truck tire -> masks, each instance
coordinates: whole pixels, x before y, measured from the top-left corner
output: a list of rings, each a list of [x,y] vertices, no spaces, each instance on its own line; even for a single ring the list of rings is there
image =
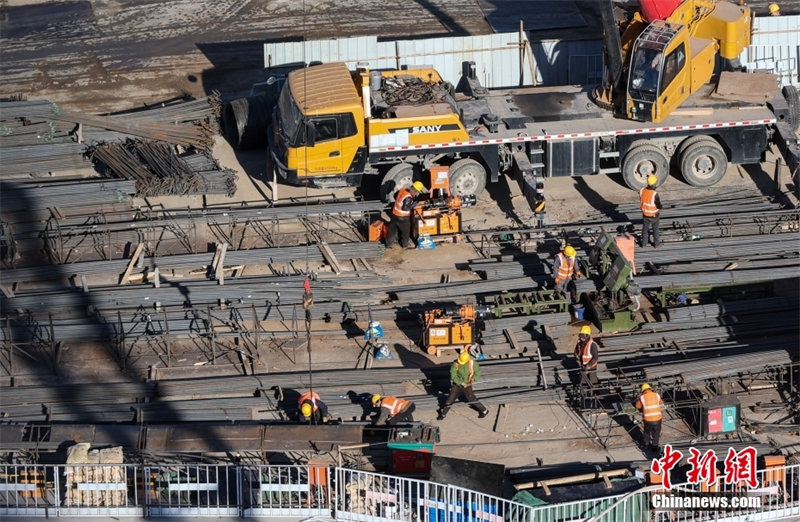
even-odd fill
[[[787,85],[782,88],[782,96],[786,99],[789,109],[789,119],[788,123],[793,131],[797,132],[800,127],[800,96],[798,96],[797,88],[792,85]]]
[[[223,119],[226,138],[234,149],[241,150],[256,148],[264,148],[268,146],[266,138],[268,127],[271,121],[271,113],[272,107],[269,101],[265,96],[260,95],[232,100],[226,104]]]
[[[667,179],[669,172],[669,162],[662,149],[652,144],[640,144],[633,147],[628,151],[623,160],[622,169],[623,178],[627,186],[632,189],[637,191],[643,188],[647,185],[647,177],[652,174],[658,178],[657,186],[659,186]]]
[[[396,193],[402,188],[409,187],[413,182],[418,169],[412,163],[400,163],[391,167],[384,176],[380,188],[380,196],[382,201],[386,203],[393,203]]]
[[[485,168],[478,162],[472,159],[465,158],[455,162],[450,166],[449,175],[450,190],[452,195],[463,196],[470,195],[479,196],[485,188],[487,180],[487,174]]]
[[[728,163],[727,155],[718,142],[711,137],[702,135],[689,138],[683,142],[679,148],[680,154],[678,159],[682,176],[687,183],[696,187],[706,187],[714,185],[722,179],[727,171]]]

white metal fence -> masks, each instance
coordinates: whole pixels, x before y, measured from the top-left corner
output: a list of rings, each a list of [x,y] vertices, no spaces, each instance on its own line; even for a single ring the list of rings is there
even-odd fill
[[[461,488],[416,479],[391,476],[342,468],[280,465],[259,466],[189,465],[159,465],[143,466],[115,464],[47,465],[8,465],[0,465],[0,517],[144,517],[298,517],[333,517],[337,520],[380,522],[622,522],[645,521],[659,522],[800,520],[800,464],[757,471],[757,487],[750,488],[742,484],[726,485],[721,477],[715,486],[677,484],[668,492],[661,486],[652,486],[624,495],[532,507],[524,504]],[[727,498],[757,499],[757,506],[733,509],[701,510],[652,509],[653,495],[684,496],[699,492]]]

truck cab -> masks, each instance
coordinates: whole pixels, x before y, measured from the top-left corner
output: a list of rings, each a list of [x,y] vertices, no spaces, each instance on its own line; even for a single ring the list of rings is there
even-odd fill
[[[291,184],[302,184],[313,180],[313,184],[319,186],[339,186],[359,183],[366,157],[364,142],[364,115],[361,100],[345,63],[332,63],[303,68],[290,73],[280,95],[274,111],[269,140],[270,154],[273,166],[281,177]],[[354,179],[346,179],[349,172]]]

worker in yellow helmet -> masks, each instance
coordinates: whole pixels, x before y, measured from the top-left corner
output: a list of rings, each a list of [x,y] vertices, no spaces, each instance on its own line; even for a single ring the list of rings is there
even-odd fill
[[[460,395],[464,395],[470,406],[472,408],[479,412],[479,418],[483,418],[487,416],[489,411],[476,397],[472,389],[472,385],[481,378],[481,370],[479,365],[470,355],[466,347],[451,365],[450,374],[452,385],[448,396],[443,407],[439,411],[437,419],[442,420],[445,418],[450,407]]]
[[[579,365],[581,373],[581,383],[587,385],[591,388],[598,384],[598,380],[596,374],[599,356],[599,351],[597,343],[592,339],[590,326],[585,325],[581,327],[577,343],[574,350],[574,355]]]
[[[659,444],[662,420],[662,411],[663,401],[660,395],[651,388],[650,384],[646,383],[641,385],[641,394],[634,406],[642,412],[644,424],[643,434],[645,447],[652,452],[658,453],[660,449]]]
[[[660,218],[660,213],[662,206],[659,195],[656,191],[658,180],[657,176],[652,174],[647,176],[647,186],[642,188],[639,193],[640,201],[640,206],[643,218],[643,223],[642,234],[640,240],[640,247],[646,246],[650,238],[650,231],[652,228],[653,244],[656,249],[661,245],[659,226]]]
[[[395,425],[404,422],[413,422],[413,413],[415,410],[415,404],[409,400],[391,396],[382,396],[378,394],[374,394],[371,398],[371,402],[374,408],[379,408],[379,415],[373,419],[373,424],[378,425],[382,424]]]
[[[557,253],[554,259],[553,273],[555,289],[565,295],[571,302],[573,293],[571,288],[573,279],[582,276],[580,269],[576,264],[576,257],[577,253],[574,247],[570,245],[566,245],[561,252]]]
[[[769,6],[768,11],[769,9],[770,16],[781,16],[779,4],[775,3],[771,3]]]
[[[402,248],[414,248],[414,245],[410,238],[411,228],[411,214],[420,194],[427,192],[422,182],[416,181],[409,187],[400,188],[395,197],[395,202],[391,212],[391,219],[387,235],[386,242],[387,248],[394,248],[398,243],[398,234]]]
[[[323,402],[318,393],[309,391],[299,396],[298,401],[298,417],[300,422],[316,424],[327,423],[329,419],[329,414],[327,405]]]

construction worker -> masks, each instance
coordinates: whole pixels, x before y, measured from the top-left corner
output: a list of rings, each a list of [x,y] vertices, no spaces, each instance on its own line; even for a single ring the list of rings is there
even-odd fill
[[[301,395],[298,399],[298,414],[300,422],[319,424],[328,422],[328,410],[327,406],[316,392],[309,391]]]
[[[483,404],[478,401],[472,389],[473,383],[480,379],[481,373],[479,364],[472,358],[467,350],[459,354],[458,358],[452,364],[450,370],[450,374],[452,385],[448,396],[443,407],[439,410],[437,420],[444,420],[450,407],[462,393],[472,408],[479,412],[479,418],[483,418],[487,416],[489,411]]]
[[[587,325],[583,325],[580,330],[577,343],[574,350],[574,354],[579,364],[581,372],[581,384],[588,384],[591,388],[598,383],[596,371],[599,355],[599,351],[597,343],[591,338],[591,327]]]
[[[771,3],[769,6],[768,11],[769,9],[770,16],[781,16],[780,10],[780,6],[776,3]]]
[[[650,450],[654,452],[659,452],[659,440],[661,431],[662,417],[661,406],[663,405],[663,401],[660,395],[652,389],[648,382],[641,385],[641,394],[634,406],[641,411],[643,416],[644,426],[643,434],[644,438],[644,445]]]
[[[565,295],[571,302],[571,292],[569,288],[571,281],[576,277],[581,277],[580,269],[576,265],[576,251],[571,245],[566,245],[561,252],[557,253],[555,257],[553,270],[555,286],[555,289]]]
[[[410,239],[411,227],[411,213],[415,205],[419,195],[427,191],[421,182],[417,181],[407,188],[401,188],[396,195],[386,240],[386,244],[387,248],[394,248],[398,243],[398,233],[400,237],[400,243],[403,248],[413,248],[414,246]]]
[[[659,227],[661,204],[660,198],[655,189],[659,179],[653,174],[647,176],[647,186],[641,189],[639,194],[640,198],[640,206],[643,217],[643,222],[642,235],[640,241],[640,246],[643,247],[648,243],[650,230],[652,227],[653,243],[654,247],[658,248],[661,244]]]
[[[377,393],[371,397],[372,406],[380,410],[379,414],[372,423],[375,424],[382,424],[395,425],[402,422],[413,422],[413,413],[415,409],[415,404],[408,400],[390,396],[383,397]]]

